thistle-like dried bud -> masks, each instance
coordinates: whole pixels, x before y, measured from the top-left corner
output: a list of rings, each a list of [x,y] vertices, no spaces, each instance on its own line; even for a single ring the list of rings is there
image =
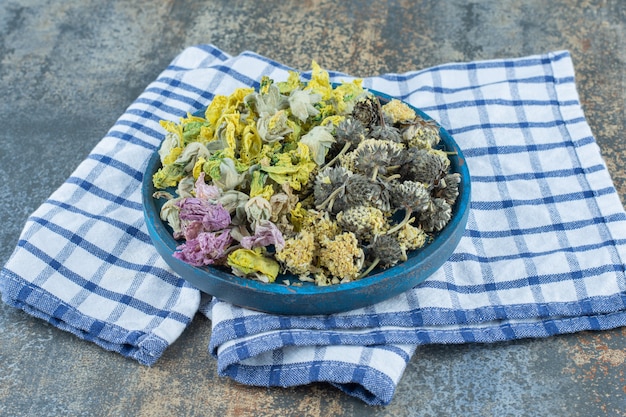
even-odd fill
[[[433,194],[435,197],[442,198],[451,206],[454,204],[459,194],[459,185],[461,181],[461,175],[458,173],[451,173],[443,177],[439,182],[437,186],[433,191]]]
[[[400,129],[402,137],[407,145],[410,147],[416,147],[424,149],[429,149],[435,147],[440,141],[439,127],[437,123],[431,120],[427,121],[418,116],[408,124],[404,124],[402,128]]]
[[[420,212],[427,209],[430,201],[430,195],[428,190],[424,184],[417,182],[409,181],[399,182],[393,181],[390,192],[390,201],[395,208],[402,208],[414,212]]]
[[[389,190],[385,183],[378,180],[373,180],[361,174],[355,174],[350,177],[346,183],[345,203],[349,207],[353,207],[361,205],[375,207],[385,212],[389,212],[390,208],[389,195]]]
[[[337,126],[335,130],[335,134],[336,138],[338,144],[343,145],[348,142],[355,146],[359,144],[363,140],[364,140],[367,134],[367,131],[363,124],[358,120],[350,118],[346,118],[340,122]]]
[[[395,127],[388,125],[382,126],[376,126],[371,130],[370,135],[371,138],[380,140],[389,141],[400,143],[402,142],[402,138],[399,129]]]
[[[389,235],[376,236],[378,237],[366,248],[370,258],[379,260],[379,265],[386,268],[394,265],[400,261],[406,260],[406,255],[396,237]]]
[[[445,152],[431,149],[429,150],[413,148],[409,148],[408,154],[413,157],[410,159],[405,159],[404,164],[400,167],[399,172],[402,177],[409,180],[423,183],[430,187],[437,182],[445,175],[449,168],[450,162]]]
[[[316,205],[322,204],[332,193],[340,187],[343,187],[347,180],[352,174],[350,171],[340,166],[334,166],[332,167],[325,168],[318,173],[315,178],[314,193],[314,200]]]
[[[399,160],[404,149],[403,145],[390,141],[385,140],[367,139],[359,144],[356,150],[355,163],[355,168],[357,172],[366,175],[371,175],[374,179],[377,174],[386,175],[389,167],[393,165],[395,161]]]
[[[387,221],[382,211],[374,207],[361,205],[361,206],[352,207],[342,212],[337,215],[337,222],[343,229],[354,233],[359,240],[370,241],[376,235],[381,234],[389,228]]]
[[[444,228],[451,218],[451,207],[443,198],[433,198],[426,209],[420,215],[419,221],[423,229],[428,232],[433,232],[438,231]]]
[[[375,126],[381,124],[382,115],[381,115],[379,102],[377,98],[371,95],[367,95],[356,102],[351,116],[356,120],[360,121],[366,128],[370,129]]]

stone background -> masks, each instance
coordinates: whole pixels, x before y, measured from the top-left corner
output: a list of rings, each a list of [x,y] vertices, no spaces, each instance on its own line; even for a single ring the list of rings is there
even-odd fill
[[[626,2],[621,0],[530,0],[306,1],[173,0],[157,1],[105,0],[3,0],[0,4],[0,216],[0,265],[6,262],[28,217],[73,171],[127,107],[179,52],[193,44],[212,43],[233,56],[248,49],[300,70],[308,69],[313,58],[324,68],[362,76],[414,70],[449,62],[524,56],[565,49],[573,54],[581,103],[624,204],[626,192],[625,146],[626,104]],[[65,333],[0,303],[0,416],[345,416],[612,416],[626,415],[626,329],[487,345],[431,346],[419,348],[400,382],[393,402],[386,408],[369,407],[323,383],[288,389],[246,387],[217,376],[215,361],[207,352],[211,324],[200,315],[154,367],[148,368]]]

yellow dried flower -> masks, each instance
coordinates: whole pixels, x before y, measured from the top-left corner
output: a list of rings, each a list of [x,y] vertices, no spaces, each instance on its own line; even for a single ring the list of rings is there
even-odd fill
[[[237,272],[242,276],[252,276],[265,282],[274,282],[279,272],[279,266],[277,262],[272,259],[265,256],[258,250],[245,249],[241,248],[234,251],[227,256],[227,264],[233,268],[233,272]]]
[[[397,238],[403,250],[408,251],[418,249],[424,246],[428,237],[424,231],[420,228],[412,226],[411,224],[407,223],[399,230]]]
[[[369,206],[360,205],[341,212],[337,215],[337,223],[341,226],[343,230],[351,231],[356,235],[358,239],[369,241],[376,235],[381,234],[389,229],[389,225],[382,211],[377,208]]]
[[[310,232],[314,235],[315,241],[317,244],[325,239],[332,239],[342,231],[336,222],[330,219],[328,212],[309,210],[308,213],[309,215],[304,218],[302,224],[302,229]]]
[[[313,270],[312,266],[314,258],[315,248],[314,234],[308,231],[302,229],[295,237],[286,239],[284,247],[281,251],[276,252],[275,257],[284,267],[288,271],[296,275],[307,275]]]
[[[406,121],[413,120],[416,116],[415,111],[409,107],[406,103],[396,99],[392,99],[390,102],[382,106],[382,110],[385,116],[389,117],[392,123],[404,122]]]
[[[175,162],[178,157],[179,157],[183,150],[183,148],[181,147],[172,147],[168,155],[164,157],[162,161],[163,165],[171,164]]]
[[[341,155],[340,154],[339,161],[340,165],[346,169],[352,172],[356,172],[356,152],[354,151],[350,151],[352,152],[347,152]]]
[[[321,95],[322,100],[329,100],[332,96],[332,92],[333,90],[328,72],[324,70],[314,61],[312,63],[312,70],[311,79],[308,84],[306,89],[311,89],[313,92]]]
[[[357,278],[363,265],[364,257],[364,253],[359,244],[358,240],[354,234],[350,232],[346,232],[336,236],[334,239],[324,239],[320,242],[321,246],[319,251],[318,260],[320,267],[327,269],[332,276],[337,277],[343,280],[353,280]]]

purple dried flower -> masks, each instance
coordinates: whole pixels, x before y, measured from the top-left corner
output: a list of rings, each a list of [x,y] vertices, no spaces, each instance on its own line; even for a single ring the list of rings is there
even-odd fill
[[[214,185],[210,185],[206,184],[205,179],[205,173],[201,172],[198,177],[195,183],[195,193],[197,198],[204,200],[210,201],[214,201],[220,198],[221,194],[220,189]]]
[[[181,226],[182,232],[182,236],[186,240],[190,240],[195,238],[201,233],[206,231],[202,222],[200,221],[193,221],[189,222],[182,222]]]
[[[275,224],[268,220],[259,220],[256,225],[254,235],[241,238],[241,246],[247,249],[251,249],[254,247],[267,246],[272,244],[275,245],[277,251],[281,251],[286,243],[281,232]]]
[[[222,233],[218,234],[207,232],[202,232],[198,234],[196,238],[188,240],[177,247],[178,252],[174,252],[174,257],[194,266],[204,266],[213,264],[219,259],[223,257],[225,251],[230,245],[232,241],[229,231],[227,230]]]
[[[205,200],[195,197],[189,197],[182,200],[179,204],[180,210],[179,215],[183,224],[194,222],[194,221],[202,223],[206,231],[218,231],[228,227],[231,221],[230,213],[219,203],[213,204]]]

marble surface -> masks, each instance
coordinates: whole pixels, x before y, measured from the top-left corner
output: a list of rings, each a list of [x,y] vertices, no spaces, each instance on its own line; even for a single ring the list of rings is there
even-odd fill
[[[580,97],[587,117],[621,197],[626,203],[626,143],[626,2],[619,0],[508,0],[341,1],[229,1],[33,0],[7,0],[0,2],[0,194],[4,196],[0,206],[0,264],[6,263],[26,219],[70,174],[144,88],[186,46],[209,42],[233,55],[249,49],[301,70],[308,69],[313,58],[323,67],[361,76],[413,70],[448,62],[523,56],[567,48],[573,55]],[[408,366],[390,406],[372,408],[323,383],[287,389],[246,387],[217,376],[215,360],[207,352],[211,324],[201,315],[153,367],[145,367],[75,337],[0,303],[0,416],[446,416],[613,416],[626,415],[626,328],[488,345],[430,346],[419,348]]]

